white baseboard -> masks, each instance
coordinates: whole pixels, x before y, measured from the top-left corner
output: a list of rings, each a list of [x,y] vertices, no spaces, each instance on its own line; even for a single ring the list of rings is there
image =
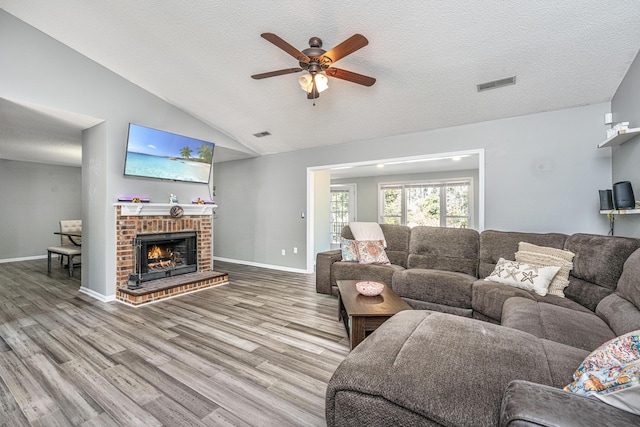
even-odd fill
[[[4,259],[0,259],[0,263],[4,263],[17,262],[32,260],[41,259],[46,259],[48,255],[35,255],[37,256],[33,256],[14,258]]]
[[[232,263],[237,264],[242,264],[257,267],[270,269],[289,272],[307,274],[312,274],[314,271],[309,271],[305,269],[301,269],[267,264],[258,263],[242,260],[238,260],[214,256],[213,259],[219,261]],[[215,269],[215,263],[214,265],[214,271]]]
[[[106,296],[98,293],[88,288],[84,287],[80,287],[79,292],[80,292],[98,300],[102,302],[111,302],[116,300],[115,294],[113,295]]]

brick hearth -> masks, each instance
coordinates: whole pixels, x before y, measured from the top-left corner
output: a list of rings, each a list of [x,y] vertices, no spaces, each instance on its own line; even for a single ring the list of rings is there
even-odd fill
[[[222,284],[228,283],[228,274],[214,271],[204,272],[190,273],[164,279],[144,282],[142,288],[133,290],[122,288],[117,292],[117,299],[122,302],[135,306],[153,302],[187,293],[201,290]]]
[[[212,248],[213,240],[211,207],[182,205],[186,214],[180,218],[174,218],[169,215],[171,205],[165,204],[116,204],[116,300],[135,306],[186,293],[228,283],[228,275],[224,273],[214,272],[212,268]],[[129,274],[135,272],[135,250],[132,241],[137,234],[143,234],[182,231],[195,231],[198,236],[197,248],[198,258],[198,272],[142,283],[143,288],[135,291],[128,290]]]

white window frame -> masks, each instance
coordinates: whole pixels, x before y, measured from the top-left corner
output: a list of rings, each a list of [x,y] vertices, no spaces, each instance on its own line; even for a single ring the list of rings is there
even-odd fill
[[[473,177],[456,177],[454,178],[391,182],[382,182],[378,183],[378,218],[380,223],[384,223],[385,218],[384,213],[384,199],[382,196],[383,189],[390,187],[399,187],[402,189],[401,196],[401,211],[400,223],[406,226],[407,218],[407,206],[405,192],[406,187],[425,186],[440,186],[440,226],[446,228],[447,218],[456,218],[455,216],[446,216],[446,194],[444,194],[444,190],[448,185],[452,185],[460,183],[468,183],[469,187],[468,203],[469,219],[469,228],[475,228],[474,201],[474,194],[475,190]]]
[[[352,222],[356,221],[357,215],[357,183],[345,183],[341,184],[330,184],[330,192],[333,192],[335,190],[340,190],[345,191],[349,193],[349,208],[348,222]],[[333,221],[331,215],[332,211],[330,214],[330,223],[331,245],[332,249],[339,248],[341,244],[337,243],[338,244],[334,243]],[[330,202],[331,204],[332,197],[330,197]]]

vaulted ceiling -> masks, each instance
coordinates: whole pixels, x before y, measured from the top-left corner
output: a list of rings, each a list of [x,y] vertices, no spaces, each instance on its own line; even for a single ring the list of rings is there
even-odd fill
[[[239,1],[115,0],[93,2],[74,0],[0,0],[1,8],[107,68],[227,134],[261,155],[389,136],[609,101],[612,97],[640,47],[640,9],[636,1],[570,0],[561,1],[443,0],[379,1],[331,0]],[[261,80],[251,80],[250,75],[298,66],[294,58],[259,36],[264,32],[273,32],[300,50],[307,48],[310,36],[321,37],[327,50],[358,32],[367,38],[370,44],[339,61],[335,66],[378,79],[371,88],[336,79],[329,80],[329,87],[315,102],[308,100],[297,82],[298,73]],[[476,84],[517,75],[516,85],[478,93]],[[272,135],[258,139],[253,133],[268,131]]]

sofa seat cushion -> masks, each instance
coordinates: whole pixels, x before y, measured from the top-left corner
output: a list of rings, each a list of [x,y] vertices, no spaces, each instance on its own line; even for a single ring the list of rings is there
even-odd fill
[[[518,297],[527,298],[535,301],[533,293],[528,291],[503,284],[481,279],[475,281],[472,286],[472,307],[474,311],[494,321],[500,323],[502,316],[503,305],[506,300],[513,297]]]
[[[476,278],[463,273],[428,269],[409,269],[394,273],[391,287],[401,297],[438,304],[468,309],[471,309],[471,291],[472,285]]]
[[[474,317],[478,313],[482,316],[476,316],[481,319],[501,323],[503,306],[506,300],[513,297],[520,297],[572,309],[573,310],[580,311],[593,314],[593,312],[570,299],[552,295],[541,296],[529,291],[512,287],[504,284],[487,281],[481,279],[475,281],[472,288],[472,307],[474,311]]]
[[[596,349],[605,342],[615,337],[614,333],[602,319],[593,313],[573,310],[565,307],[539,302],[529,299],[515,297],[504,302],[501,325],[529,333],[535,336],[589,351]]]
[[[331,267],[331,283],[335,286],[337,280],[364,280],[380,282],[390,286],[392,282],[392,277],[395,272],[404,270],[404,267],[392,264],[385,265],[367,264],[363,264],[348,262],[334,262]]]
[[[541,341],[544,348],[549,366],[553,386],[557,388],[564,388],[569,382],[573,380],[573,374],[575,370],[583,361],[588,356],[589,351],[553,341],[542,339]]]
[[[329,426],[335,425],[335,420],[345,418],[336,415],[336,409],[343,407],[342,395],[349,394],[349,410],[372,411],[372,419],[386,419],[385,413],[390,405],[377,406],[370,403],[383,399],[413,415],[418,414],[426,419],[421,425],[496,426],[499,422],[502,395],[509,382],[515,379],[524,379],[541,384],[553,385],[542,341],[527,333],[471,319],[443,313],[423,311],[406,311],[397,314],[387,321],[347,356],[334,373],[328,385],[326,407],[327,422]],[[418,425],[413,417],[396,419],[392,425]]]

